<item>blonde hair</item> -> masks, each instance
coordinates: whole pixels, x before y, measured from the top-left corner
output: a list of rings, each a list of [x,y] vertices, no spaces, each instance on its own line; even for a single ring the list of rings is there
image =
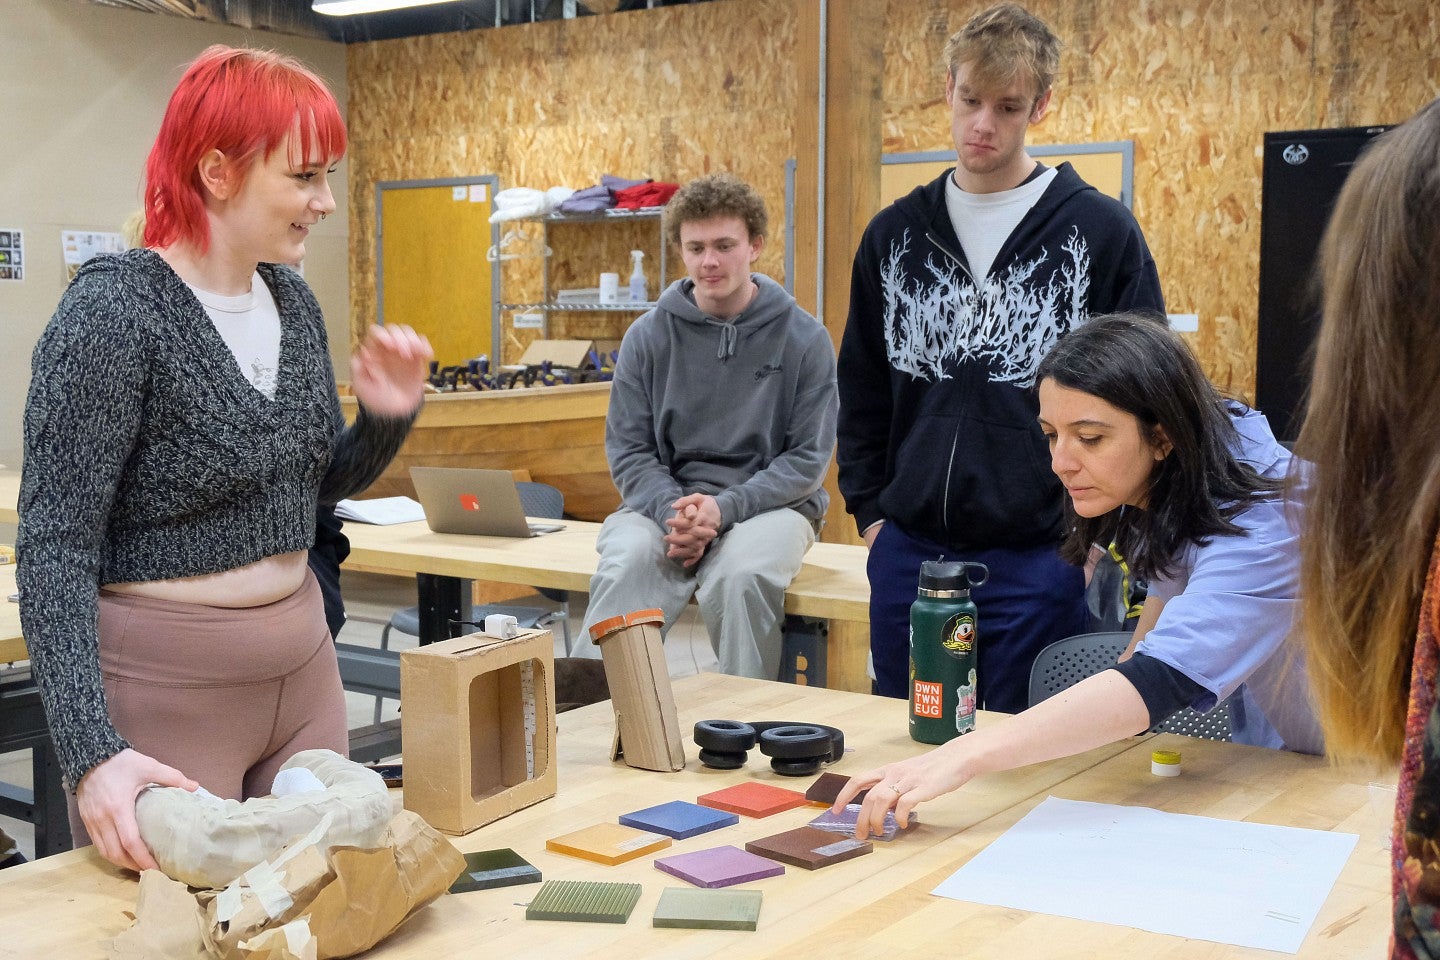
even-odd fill
[[[1034,99],[1038,100],[1052,85],[1059,66],[1061,42],[1045,23],[1018,4],[1004,3],[986,9],[973,17],[947,41],[944,53],[948,74],[953,78],[961,64],[970,64],[972,68],[971,84],[988,89],[1002,89],[1010,86],[1018,77],[1027,76],[1036,82]]]
[[[1306,420],[1296,452],[1313,463],[1302,548],[1302,617],[1312,689],[1330,753],[1338,757],[1394,761],[1402,750],[1409,680],[1424,580],[1440,517],[1440,103],[1437,99],[1404,124],[1380,137],[1355,165],[1339,197],[1320,249],[1324,304]]]
[[[144,246],[145,215],[143,210],[137,210],[128,217],[121,226],[121,236],[127,250]]]

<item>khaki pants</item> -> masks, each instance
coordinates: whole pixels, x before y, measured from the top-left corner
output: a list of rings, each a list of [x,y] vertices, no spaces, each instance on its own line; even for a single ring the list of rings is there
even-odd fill
[[[658,608],[664,612],[666,633],[694,595],[724,674],[774,680],[778,676],[785,591],[799,570],[805,554],[816,538],[813,523],[796,511],[788,508],[765,512],[733,526],[711,544],[701,562],[689,570],[666,556],[662,530],[647,517],[624,508],[605,520],[596,543],[600,559],[592,581],[584,628],[575,645],[574,656],[600,656],[587,631],[592,624],[639,609]]]

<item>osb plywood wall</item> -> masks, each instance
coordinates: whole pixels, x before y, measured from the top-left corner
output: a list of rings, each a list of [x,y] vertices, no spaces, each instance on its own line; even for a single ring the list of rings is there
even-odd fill
[[[758,268],[779,279],[783,272],[784,161],[796,154],[791,116],[795,99],[795,1],[729,1],[354,45],[349,48],[351,163],[352,323],[357,330],[375,319],[374,183],[496,173],[503,187],[588,186],[605,174],[679,182],[716,170],[729,170],[756,186],[770,207],[770,242]],[[552,272],[563,285],[595,286],[602,268],[628,277],[631,247],[647,249],[646,270],[655,296],[658,222],[649,220],[650,230],[589,237],[552,232]],[[626,321],[617,315],[555,314],[547,335],[553,338],[618,338]],[[512,302],[534,295],[535,276],[513,261],[519,272],[506,276],[505,299]],[[506,324],[504,359],[514,361],[534,334]],[[675,255],[668,270],[672,280],[680,268]]]
[[[1031,133],[1030,142],[1040,144],[1132,139],[1135,143],[1134,211],[1154,252],[1170,311],[1200,315],[1200,330],[1190,338],[1211,376],[1230,392],[1254,396],[1263,134],[1270,131],[1401,122],[1440,92],[1440,12],[1431,0],[1032,0],[1026,6],[1050,24],[1067,44],[1049,114]],[[885,152],[951,149],[941,58],[946,38],[986,4],[956,0],[887,0],[883,139]]]

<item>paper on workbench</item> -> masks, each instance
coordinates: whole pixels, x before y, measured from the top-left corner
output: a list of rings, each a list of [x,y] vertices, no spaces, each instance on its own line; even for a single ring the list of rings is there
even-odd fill
[[[1296,953],[1358,839],[1355,835],[1166,813],[1151,809],[1048,798],[931,892],[949,898],[1114,924],[1184,937]]]
[[[403,496],[396,496],[363,500],[341,500],[336,505],[336,515],[343,520],[354,521],[377,525],[385,525],[424,520],[423,508],[416,500]]]

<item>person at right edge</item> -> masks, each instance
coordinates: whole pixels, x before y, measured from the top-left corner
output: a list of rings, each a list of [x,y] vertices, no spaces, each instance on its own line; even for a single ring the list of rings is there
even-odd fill
[[[1063,500],[1036,419],[1034,369],[1060,336],[1095,314],[1124,311],[1164,317],[1164,304],[1153,260],[1135,219],[1123,205],[1085,183],[1068,163],[1049,169],[1026,154],[1027,127],[1040,122],[1050,105],[1061,43],[1044,22],[1009,2],[979,13],[946,43],[946,95],[958,165],[880,212],[868,225],[854,259],[849,314],[838,358],[840,405],[837,455],[840,490],[869,549],[871,648],[876,694],[908,697],[909,615],[922,561],[940,558],[984,562],[991,578],[973,593],[979,612],[979,693],[986,709],[1015,712],[1025,708],[1030,667],[1041,648],[1086,629],[1083,571],[1059,559]]]
[[[1311,686],[1330,755],[1339,760],[1375,760],[1391,777],[1398,758],[1399,776],[1391,844],[1393,935],[1388,956],[1396,960],[1440,958],[1440,566],[1440,100],[1434,100],[1403,124],[1377,138],[1352,167],[1336,202],[1318,254],[1323,303],[1308,404],[1295,451],[1314,460],[1301,537],[1301,630],[1309,658]]]

